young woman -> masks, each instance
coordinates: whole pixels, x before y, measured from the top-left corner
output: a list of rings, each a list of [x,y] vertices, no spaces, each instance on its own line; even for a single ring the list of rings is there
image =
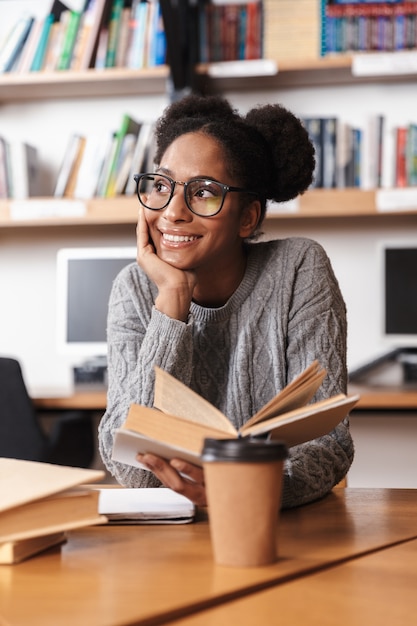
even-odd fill
[[[314,166],[314,150],[299,119],[280,105],[258,106],[242,116],[223,98],[191,95],[169,106],[156,125],[156,171],[137,176],[139,207],[137,234],[137,262],[121,271],[113,286],[108,314],[108,406],[100,425],[100,451],[108,469],[124,487],[149,487],[164,484],[201,505],[206,504],[203,470],[178,459],[169,462],[149,454],[138,457],[150,472],[111,461],[113,430],[123,423],[131,403],[153,405],[154,368],[157,364],[207,399],[231,419],[238,428],[315,359],[329,372],[314,400],[346,391],[346,313],[343,299],[326,253],[318,243],[306,238],[290,238],[267,242],[255,242],[265,215],[267,199],[284,202],[304,192],[311,185]],[[353,445],[346,417],[330,434],[290,449],[285,466],[282,507],[298,506],[323,496],[346,475],[353,458]]]

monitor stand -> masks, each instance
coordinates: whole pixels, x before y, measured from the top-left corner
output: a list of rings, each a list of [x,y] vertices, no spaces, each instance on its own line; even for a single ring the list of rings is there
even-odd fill
[[[400,387],[417,386],[417,347],[399,347],[388,352],[349,372],[349,382],[374,386]]]
[[[84,391],[91,390],[103,389],[107,388],[107,356],[98,356],[87,360],[78,366],[73,366],[73,377],[75,389]]]

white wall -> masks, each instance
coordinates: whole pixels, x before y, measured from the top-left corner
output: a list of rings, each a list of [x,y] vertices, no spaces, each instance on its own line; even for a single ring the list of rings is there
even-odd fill
[[[80,229],[73,228],[0,231],[0,283],[2,296],[0,310],[0,350],[2,354],[15,355],[22,360],[30,388],[67,386],[70,381],[69,360],[55,354],[55,254],[60,247],[92,245],[135,245],[135,235],[133,227]],[[348,361],[352,368],[389,349],[380,338],[380,281],[378,260],[378,246],[381,240],[417,240],[417,219],[394,218],[317,221],[287,222],[278,220],[267,223],[267,237],[279,237],[293,234],[306,235],[319,240],[328,251],[347,303],[349,324]],[[167,103],[166,96],[133,97],[65,100],[6,104],[0,107],[0,136],[30,140],[38,147],[47,178],[47,185],[52,189],[69,135],[74,131],[86,133],[104,129],[117,129],[123,113],[127,112],[139,119],[154,119]],[[276,91],[225,94],[243,111],[259,103],[281,102],[299,115],[336,115],[347,122],[365,127],[371,114],[385,113],[388,127],[416,120],[417,82],[402,83],[295,89]],[[46,9],[50,3],[44,0],[0,0],[0,37],[23,7]],[[385,184],[389,183],[391,173],[387,170]],[[387,162],[392,160],[392,154],[387,156]]]

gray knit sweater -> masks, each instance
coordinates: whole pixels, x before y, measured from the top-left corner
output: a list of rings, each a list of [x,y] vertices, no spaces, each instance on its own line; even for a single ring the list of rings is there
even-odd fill
[[[153,308],[157,290],[139,266],[132,264],[123,269],[114,282],[110,299],[108,321],[108,353],[109,383],[107,408],[99,427],[100,451],[105,464],[121,485],[129,487],[150,487],[160,485],[153,473],[112,461],[113,430],[122,424],[132,402],[149,406],[153,405],[154,365],[158,365],[189,386],[221,410],[238,428],[316,358],[328,372],[315,400],[346,391],[346,316],[345,305],[327,255],[319,244],[309,239],[291,238],[276,241],[249,244],[247,268],[241,284],[226,304],[219,308],[206,308],[192,303],[187,323],[170,318]],[[346,419],[328,435],[292,448],[285,466],[282,507],[301,505],[323,496],[346,475],[353,459],[353,444]]]

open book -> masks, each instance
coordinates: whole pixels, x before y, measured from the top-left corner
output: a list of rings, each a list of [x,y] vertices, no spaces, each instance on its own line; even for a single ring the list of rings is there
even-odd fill
[[[204,399],[168,373],[156,367],[154,408],[132,404],[122,428],[116,429],[112,456],[114,460],[138,467],[143,467],[136,459],[136,454],[149,452],[167,459],[180,458],[201,466],[201,454],[205,438],[236,438],[242,436],[266,436],[283,441],[290,447],[329,433],[344,419],[359,399],[359,395],[351,396],[339,394],[331,398],[309,404],[327,373],[315,360],[309,367],[291,382],[237,431],[226,416]]]

